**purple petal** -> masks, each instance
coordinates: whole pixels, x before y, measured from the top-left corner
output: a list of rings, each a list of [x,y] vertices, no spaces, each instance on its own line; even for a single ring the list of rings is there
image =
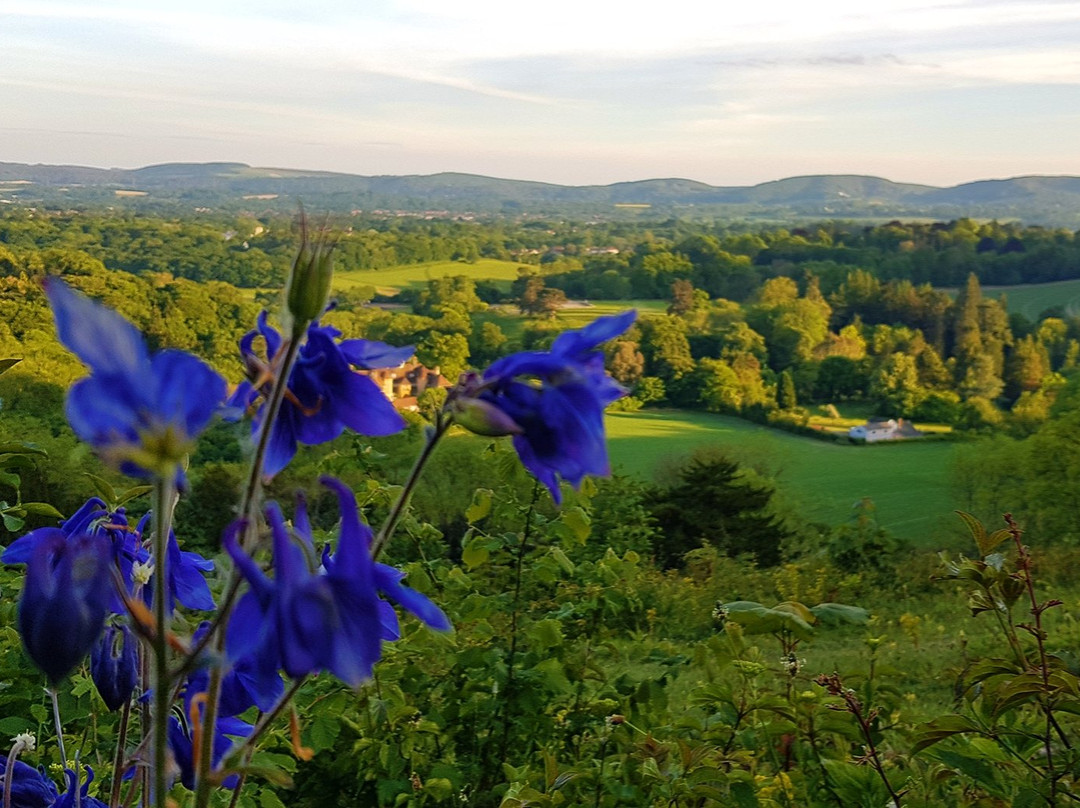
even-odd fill
[[[134,326],[118,314],[71,289],[56,277],[49,277],[43,282],[52,308],[60,341],[97,373],[125,377],[137,376],[150,359],[142,338]]]
[[[350,339],[340,342],[340,349],[349,363],[355,366],[365,369],[371,369],[397,367],[408,361],[415,353],[414,346],[395,347],[382,342],[359,339]]]

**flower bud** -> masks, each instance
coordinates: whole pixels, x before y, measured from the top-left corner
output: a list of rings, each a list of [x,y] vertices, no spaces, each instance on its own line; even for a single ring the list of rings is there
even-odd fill
[[[301,246],[292,264],[286,287],[286,307],[294,322],[294,333],[305,329],[309,323],[319,318],[325,309],[329,295],[333,272],[333,242],[328,241],[325,231],[320,230],[314,241],[310,240],[306,222],[302,219]]]
[[[91,656],[90,673],[97,689],[108,709],[115,712],[130,700],[138,678],[137,642],[127,626],[110,625],[94,647]]]
[[[57,529],[38,543],[28,562],[24,588],[18,611],[18,628],[28,655],[54,685],[74,669],[90,651],[102,631],[111,590],[109,573],[110,551],[106,539],[85,535],[66,537]]]
[[[500,408],[485,400],[473,398],[454,398],[451,407],[454,422],[476,434],[489,437],[496,437],[514,434],[521,434],[524,429]]]

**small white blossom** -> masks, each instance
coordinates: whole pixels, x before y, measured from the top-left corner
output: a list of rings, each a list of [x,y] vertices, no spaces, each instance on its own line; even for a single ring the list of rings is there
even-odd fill
[[[151,561],[144,562],[134,561],[132,569],[134,582],[138,585],[144,586],[148,585],[154,572],[154,563]]]
[[[34,735],[30,733],[20,733],[13,738],[13,743],[12,754],[20,754],[24,752],[33,752],[36,746],[36,740]]]

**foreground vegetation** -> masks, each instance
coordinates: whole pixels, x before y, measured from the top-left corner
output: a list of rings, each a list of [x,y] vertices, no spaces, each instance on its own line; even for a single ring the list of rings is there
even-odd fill
[[[823,264],[851,250],[816,233],[759,236],[770,259],[709,263],[713,246],[671,224],[670,240],[628,248],[626,258],[556,255],[511,280],[509,253],[445,239],[446,265],[423,246],[436,237],[409,227],[366,234],[356,243],[384,245],[380,258],[346,247],[344,261],[383,262],[410,250],[417,266],[399,273],[395,310],[367,306],[377,283],[355,264],[338,280],[339,306],[324,318],[346,336],[416,344],[419,357],[452,376],[518,350],[546,350],[558,332],[610,309],[549,307],[566,282],[634,288],[636,273],[651,265],[655,296],[641,302],[642,320],[607,349],[608,369],[633,391],[606,419],[615,477],[565,489],[561,508],[522,470],[507,441],[449,432],[412,497],[386,560],[408,573],[407,583],[442,606],[456,630],[445,636],[408,622],[367,683],[354,691],[320,674],[300,693],[294,725],[275,730],[251,759],[250,782],[238,805],[696,806],[1065,805],[1078,799],[1080,671],[1077,660],[1077,514],[1080,324],[1065,306],[1018,319],[982,290],[973,269],[999,275],[1072,245],[1063,234],[959,222],[937,228],[891,225],[851,235],[870,268]],[[11,218],[0,296],[0,357],[20,360],[0,366],[0,492],[4,542],[72,513],[95,492],[116,505],[130,484],[75,442],[61,411],[65,389],[85,372],[56,342],[39,281],[49,273],[123,311],[144,331],[151,349],[178,347],[197,353],[235,382],[244,377],[235,342],[255,322],[259,288],[271,280],[288,239],[279,231],[261,276],[233,257],[246,286],[181,277],[193,263],[134,264],[151,247],[124,240],[140,222]],[[364,518],[375,524],[387,516],[444,401],[432,393],[400,434],[371,440],[351,435],[301,451],[266,491],[281,502],[306,489],[317,543],[334,537],[339,504],[311,481],[330,473],[356,492]],[[193,453],[177,515],[184,547],[214,557],[213,593],[226,590],[231,563],[219,544],[245,473],[247,428],[216,424]],[[59,774],[49,704],[14,632],[21,571],[0,570],[0,733],[35,732],[41,747],[23,759]],[[100,799],[117,776],[109,750],[118,728],[82,667],[61,700],[69,746],[97,772]],[[941,425],[939,438],[870,447],[831,440],[817,427],[871,414],[918,416]],[[921,261],[963,283],[957,298],[889,276]],[[251,253],[207,228],[191,250]],[[166,257],[189,224],[152,223]],[[717,297],[710,280],[745,285],[745,304]],[[124,503],[132,523],[149,505],[135,489]],[[522,245],[550,240],[549,228],[514,231]],[[178,628],[193,629],[198,617],[182,610]],[[437,265],[451,268],[451,278],[428,277]]]

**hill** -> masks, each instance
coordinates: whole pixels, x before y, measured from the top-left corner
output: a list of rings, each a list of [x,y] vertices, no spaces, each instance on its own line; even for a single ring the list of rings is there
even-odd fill
[[[640,215],[643,209],[665,216],[674,212],[754,218],[928,217],[948,219],[964,216],[1019,219],[1051,225],[1080,226],[1080,177],[1032,176],[978,181],[944,188],[858,175],[825,175],[792,177],[750,186],[714,186],[684,178],[651,179],[602,185],[574,186],[447,172],[431,175],[367,176],[321,171],[258,167],[237,163],[171,163],[128,170],[0,162],[0,202],[76,207],[120,203],[136,207],[177,205],[228,208],[292,208],[299,197],[315,208],[335,211],[383,209],[445,215],[465,213],[536,213]]]

